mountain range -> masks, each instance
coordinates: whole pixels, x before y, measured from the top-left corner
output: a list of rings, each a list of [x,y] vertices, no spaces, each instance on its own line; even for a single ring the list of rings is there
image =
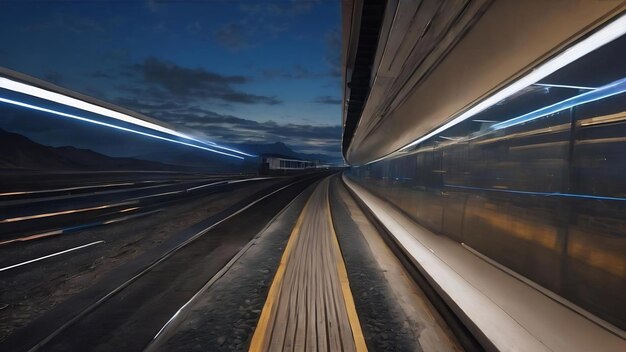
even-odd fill
[[[325,154],[307,153],[302,153],[294,151],[293,149],[284,143],[280,142],[276,142],[274,143],[267,143],[263,144],[259,143],[244,143],[236,145],[235,148],[244,151],[257,154],[257,155],[266,154],[279,154],[305,160],[316,160],[325,163],[335,164],[343,162],[340,157],[333,157]]]
[[[176,145],[164,144],[160,148],[149,153],[132,157],[112,157],[87,149],[81,149],[69,146],[53,147],[37,143],[20,134],[10,132],[0,129],[0,168],[9,169],[56,170],[86,170],[90,171],[113,170],[148,170],[163,171],[168,170],[214,172],[254,172],[258,169],[260,158],[249,158],[242,160],[218,155],[201,150]],[[309,154],[297,153],[282,142],[266,144],[241,144],[234,147],[252,154],[259,155],[268,153],[309,160],[318,160],[323,163],[332,162],[326,155]]]
[[[11,169],[56,170],[87,170],[91,171],[106,170],[173,170],[173,166],[151,161],[139,160],[132,158],[119,158],[107,156],[87,149],[81,149],[68,146],[56,147],[46,146],[35,142],[22,135],[0,129],[0,168]]]

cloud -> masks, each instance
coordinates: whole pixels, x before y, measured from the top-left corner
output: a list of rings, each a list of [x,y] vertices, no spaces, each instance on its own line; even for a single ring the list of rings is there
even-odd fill
[[[66,29],[75,33],[96,32],[105,32],[105,28],[101,24],[94,20],[89,18],[83,17],[71,16],[63,15],[61,21]]]
[[[338,97],[326,96],[321,96],[314,100],[315,103],[324,104],[336,105],[342,103],[342,99],[336,98]]]
[[[46,81],[47,81],[54,84],[61,84],[63,81],[63,77],[59,72],[55,71],[49,71],[44,74],[42,78]]]
[[[232,49],[239,49],[245,46],[257,45],[259,40],[276,39],[280,33],[288,31],[290,27],[298,21],[298,17],[312,11],[322,0],[285,0],[283,1],[272,1],[268,2],[254,1],[247,2],[239,4],[239,9],[241,13],[239,24],[233,24],[225,26],[217,32],[221,34],[222,30],[226,34],[220,43]],[[253,31],[248,28],[254,28]]]
[[[319,72],[313,71],[301,65],[295,64],[291,69],[275,68],[265,69],[261,70],[261,74],[263,78],[270,79],[280,78],[283,79],[311,79],[322,78],[332,76],[327,72]]]
[[[133,109],[133,110],[144,111],[167,110],[184,108],[184,105],[173,101],[169,101],[155,102],[124,97],[116,99],[116,103],[123,106]]]
[[[93,78],[104,79],[110,79],[115,78],[115,76],[111,74],[100,70],[97,70],[88,75]]]
[[[58,31],[64,31],[76,34],[81,34],[86,33],[91,34],[95,32],[103,33],[106,32],[106,28],[98,21],[91,18],[78,16],[65,13],[56,13],[51,16],[50,20],[26,26],[24,29],[30,32],[47,31],[51,30]]]
[[[207,139],[224,143],[264,143],[283,142],[300,151],[322,153],[335,157],[339,156],[339,148],[342,130],[340,125],[285,124],[269,121],[260,122],[231,115],[217,113],[197,106],[192,106],[171,102],[152,103],[138,100],[132,100],[128,99],[119,103],[137,110],[147,115],[168,123],[187,128]]]
[[[273,121],[257,121],[226,114],[222,114],[206,109],[206,98],[211,98],[218,103],[271,104],[281,103],[276,98],[253,95],[234,89],[235,85],[244,84],[250,81],[248,77],[213,73],[200,68],[193,69],[179,66],[175,64],[154,59],[148,59],[131,67],[140,81],[132,84],[127,83],[117,88],[127,93],[116,99],[115,103],[171,124],[186,128],[202,137],[222,143],[262,143],[283,142],[302,152],[315,153],[322,153],[335,157],[341,156],[339,148],[342,130],[340,125],[316,125],[308,122],[284,124]],[[294,66],[291,70],[266,73],[293,78],[302,78],[328,74],[312,72],[303,67]],[[316,99],[318,103],[329,104],[341,102],[331,96],[323,96]]]
[[[115,62],[129,62],[131,56],[130,51],[128,48],[124,48],[118,47],[116,48],[112,48],[103,53],[103,58],[110,61]]]
[[[213,34],[214,39],[221,45],[230,49],[237,50],[241,49],[248,46],[248,35],[245,28],[242,24],[234,23],[229,23],[221,26],[217,28]]]
[[[173,63],[164,61],[154,58],[150,58],[141,63],[133,66],[142,73],[146,82],[160,85],[167,89],[174,94],[182,94],[186,95],[191,94],[196,90],[201,90],[207,87],[246,83],[247,79],[242,76],[228,76],[206,71],[203,69],[192,69],[179,66]]]
[[[221,114],[191,103],[184,103],[170,96],[166,96],[159,100],[146,97],[131,98],[126,96],[114,100],[113,102],[167,123],[177,126],[191,134],[212,141],[230,144],[283,142],[299,152],[320,153],[336,159],[340,158],[340,142],[342,130],[341,125],[315,125],[311,123],[281,123],[274,121],[256,121],[228,114]],[[108,129],[100,130],[96,133],[106,134],[107,138],[93,138],[94,132],[93,126],[68,120],[61,123],[45,118],[41,120],[50,124],[24,123],[24,118],[21,114],[14,117],[9,112],[0,123],[9,129],[21,126],[19,132],[40,136],[42,140],[58,140],[62,144],[69,144],[86,147],[115,154],[124,155],[123,144],[133,140],[125,134],[119,135]],[[143,148],[140,142],[132,148]],[[115,143],[110,143],[111,138],[116,138]],[[66,126],[76,126],[69,130]],[[24,110],[16,109],[19,114]]]
[[[194,21],[194,22],[188,24],[186,28],[188,33],[191,34],[199,34],[203,32],[203,27],[198,21]]]
[[[241,84],[249,82],[248,78],[238,75],[224,75],[212,72],[199,68],[193,69],[179,66],[173,63],[164,61],[154,58],[148,58],[144,62],[130,66],[133,71],[138,75],[145,85],[137,86],[125,86],[126,91],[132,91],[139,96],[145,96],[160,99],[170,96],[186,101],[201,98],[219,100],[229,103],[258,104],[276,105],[282,103],[277,97],[256,95],[236,90],[233,85]]]
[[[146,8],[151,12],[156,12],[159,10],[160,6],[160,5],[157,0],[146,0],[145,3]]]
[[[253,104],[257,104],[276,105],[282,104],[282,101],[274,97],[263,96],[234,91],[232,92],[228,92],[222,93],[219,97],[221,100],[233,103]]]
[[[274,36],[279,34],[288,30],[288,25],[284,23],[280,24],[274,23],[268,23],[264,27],[270,35]]]
[[[249,3],[241,4],[239,8],[243,12],[249,15],[253,15],[257,16],[262,15],[266,15],[278,17],[293,17],[310,12],[319,2],[318,0],[292,0],[281,3]]]
[[[326,33],[325,38],[327,51],[326,54],[326,62],[330,65],[331,69],[330,74],[335,77],[342,77],[342,67],[341,57],[342,43],[341,34],[339,30],[331,30]]]

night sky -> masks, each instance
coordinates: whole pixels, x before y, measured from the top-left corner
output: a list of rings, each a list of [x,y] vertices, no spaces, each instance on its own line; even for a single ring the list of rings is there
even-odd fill
[[[120,105],[172,124],[192,129],[206,139],[227,144],[284,142],[299,152],[321,153],[338,158],[341,134],[340,5],[338,1],[188,1],[115,1],[111,3],[96,1],[79,1],[3,2],[0,6],[0,65],[112,103]],[[0,127],[23,134],[41,143],[53,145],[73,145],[115,155],[132,155],[134,151],[116,149],[116,132],[50,117],[10,119],[6,114],[0,118]],[[92,133],[83,133],[87,127]]]

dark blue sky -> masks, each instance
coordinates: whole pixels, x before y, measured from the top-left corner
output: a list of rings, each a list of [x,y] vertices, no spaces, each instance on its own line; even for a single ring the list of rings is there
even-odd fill
[[[81,1],[3,2],[0,6],[0,65],[41,78],[71,89],[136,110],[164,121],[193,129],[210,140],[228,143],[283,141],[299,151],[338,155],[341,131],[340,86],[340,4],[336,1],[192,1],[117,1],[110,3],[102,1]],[[29,137],[55,145],[74,143],[81,147],[89,147],[88,140],[61,133],[44,135],[40,124]],[[29,135],[29,124],[22,120],[17,132]],[[15,121],[5,127],[0,119],[0,127],[16,129]]]

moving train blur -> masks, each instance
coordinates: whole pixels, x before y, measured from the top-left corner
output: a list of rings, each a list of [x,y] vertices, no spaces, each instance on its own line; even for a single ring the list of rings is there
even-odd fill
[[[626,168],[626,38],[623,34],[626,24],[618,2],[601,4],[591,11],[608,11],[606,17],[588,24],[589,31],[552,50],[520,71],[511,70],[512,62],[543,48],[564,29],[585,17],[580,6],[542,2],[514,3],[510,2],[473,2],[463,9],[453,2],[438,5],[424,1],[421,5],[390,1],[384,15],[367,1],[362,10],[369,13],[368,23],[374,23],[378,12],[380,33],[369,46],[378,48],[374,56],[363,50],[352,65],[348,62],[348,79],[355,77],[346,89],[347,105],[345,112],[344,155],[353,166],[349,172],[351,178],[398,207],[414,220],[436,233],[447,236],[474,252],[549,294],[556,293],[561,301],[586,314],[590,313],[615,331],[626,330],[626,184],[624,176]],[[524,81],[526,72],[538,74],[549,65],[574,52],[573,45],[588,45],[593,32],[610,22],[606,18],[620,18],[604,34],[618,38],[501,99],[481,108],[474,109],[506,89]],[[450,53],[427,62],[443,44],[417,42],[409,55],[410,39],[401,36],[402,31],[419,32],[422,24],[426,36],[449,25],[459,25],[451,20],[455,14],[467,21],[477,21],[472,30],[455,32],[459,41]],[[484,80],[480,98],[450,116],[433,114],[453,110],[460,100],[475,92],[480,80]],[[429,4],[434,12],[448,6],[446,14],[437,13],[431,23],[416,24]],[[489,92],[486,80],[505,76],[514,73],[508,82]],[[508,36],[509,44],[481,32],[494,29],[497,21],[502,40]],[[410,66],[415,60],[411,55],[420,50],[424,53],[421,65]],[[541,24],[543,37],[527,37]],[[369,60],[371,71],[358,65],[360,60]],[[486,54],[471,51],[470,44],[478,45]],[[499,57],[485,55],[497,46]],[[459,67],[460,55],[465,55],[466,67]],[[395,7],[396,18],[390,17],[389,9]],[[506,14],[510,24],[503,25],[502,16]],[[366,91],[364,102],[359,88]],[[553,15],[553,23],[545,23]],[[485,62],[475,61],[484,56]]]

